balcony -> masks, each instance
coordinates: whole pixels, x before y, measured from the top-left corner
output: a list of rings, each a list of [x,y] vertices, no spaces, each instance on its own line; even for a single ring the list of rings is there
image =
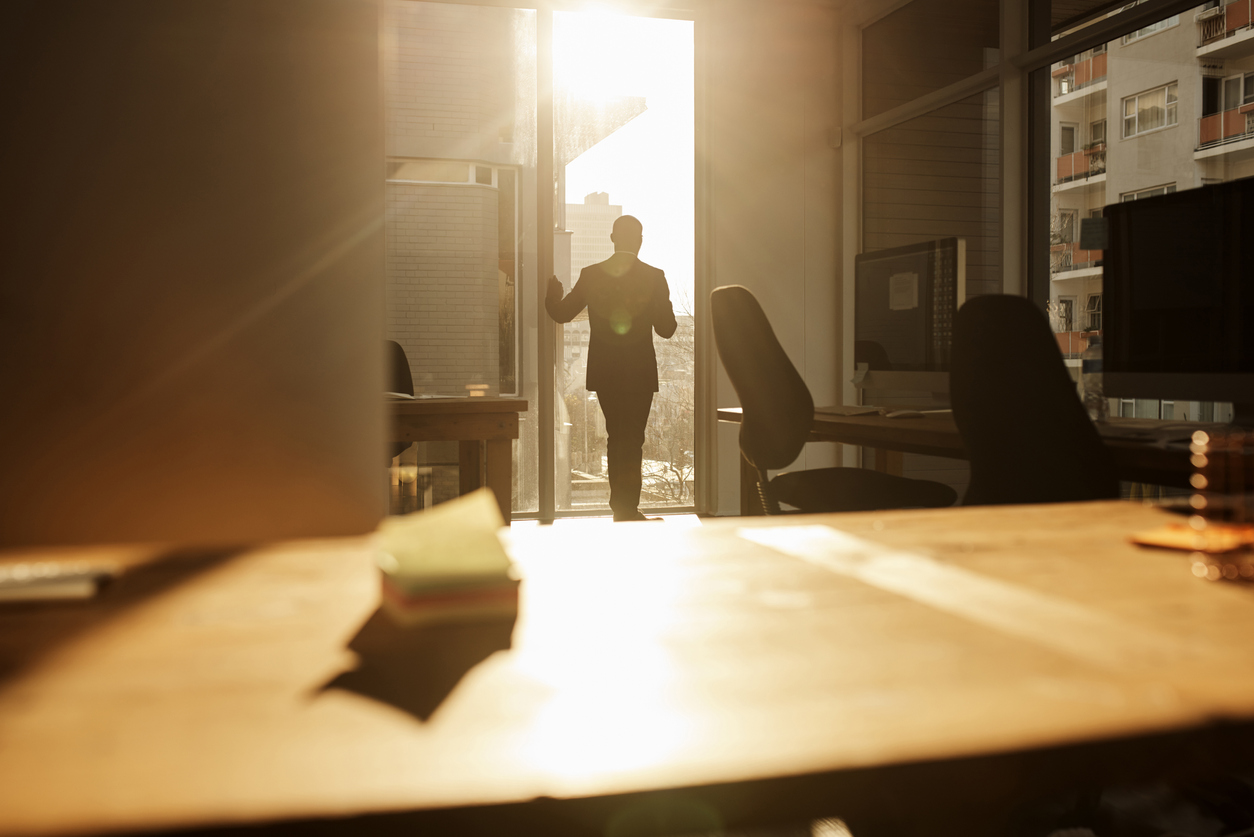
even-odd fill
[[[1089,338],[1096,336],[1101,337],[1101,331],[1061,331],[1054,334],[1065,359],[1077,359],[1088,347]]]
[[[1051,276],[1078,271],[1088,271],[1101,267],[1103,254],[1103,250],[1088,250],[1080,249],[1078,242],[1051,244],[1050,251],[1050,268]]]
[[[1055,91],[1056,104],[1075,99],[1104,88],[1107,72],[1107,54],[1104,52],[1057,67],[1051,73],[1057,84]]]
[[[1232,57],[1254,54],[1254,0],[1237,0],[1237,2],[1200,12],[1195,18],[1198,26],[1199,45],[1197,51],[1198,57]]]
[[[1106,170],[1106,147],[1104,143],[1094,143],[1092,147],[1056,158],[1056,174],[1054,192],[1088,184],[1098,179],[1104,183]]]
[[[1232,161],[1254,157],[1254,103],[1250,103],[1218,113],[1205,116],[1199,120],[1199,143],[1195,151],[1195,159],[1232,155]]]

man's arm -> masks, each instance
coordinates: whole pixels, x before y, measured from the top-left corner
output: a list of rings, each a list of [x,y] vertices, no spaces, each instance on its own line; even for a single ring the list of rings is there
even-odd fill
[[[563,287],[561,283],[555,276],[550,278],[546,293],[545,306],[546,310],[552,319],[559,323],[568,323],[586,306],[585,294],[583,290],[581,273],[580,281],[577,281],[570,294],[563,297]]]
[[[659,283],[660,287],[654,309],[653,316],[653,327],[657,334],[665,339],[669,339],[677,329],[677,323],[669,296],[669,288],[663,272],[659,270]]]

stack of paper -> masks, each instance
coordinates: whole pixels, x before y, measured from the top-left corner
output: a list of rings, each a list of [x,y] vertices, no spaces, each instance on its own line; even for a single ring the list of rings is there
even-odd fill
[[[117,569],[112,566],[94,565],[79,561],[49,561],[22,562],[0,565],[0,601],[34,601],[90,598],[96,594],[102,585],[117,574]]]
[[[517,611],[519,581],[515,576],[511,561],[495,534],[504,523],[491,490],[484,488],[465,496],[410,515],[390,518],[380,526],[378,564],[382,572],[383,610],[401,624],[475,620],[487,617],[513,616]]]

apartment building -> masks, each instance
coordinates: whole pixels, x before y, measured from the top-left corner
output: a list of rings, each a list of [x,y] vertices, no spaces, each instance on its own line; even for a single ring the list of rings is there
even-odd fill
[[[1085,220],[1099,218],[1108,204],[1198,187],[1254,174],[1254,30],[1250,0],[1208,3],[1138,29],[1052,65],[1051,141],[1053,162],[1050,216],[1050,315],[1067,363],[1077,370],[1090,335],[1102,333],[1102,255],[1100,234],[1084,235]],[[1212,418],[1212,405],[1127,399],[1110,405],[1116,414],[1150,417]]]

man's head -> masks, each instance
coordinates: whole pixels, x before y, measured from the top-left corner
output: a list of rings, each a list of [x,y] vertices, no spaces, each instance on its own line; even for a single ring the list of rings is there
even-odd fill
[[[642,224],[634,216],[624,215],[615,220],[610,237],[614,245],[615,252],[626,252],[638,255],[642,242]]]

